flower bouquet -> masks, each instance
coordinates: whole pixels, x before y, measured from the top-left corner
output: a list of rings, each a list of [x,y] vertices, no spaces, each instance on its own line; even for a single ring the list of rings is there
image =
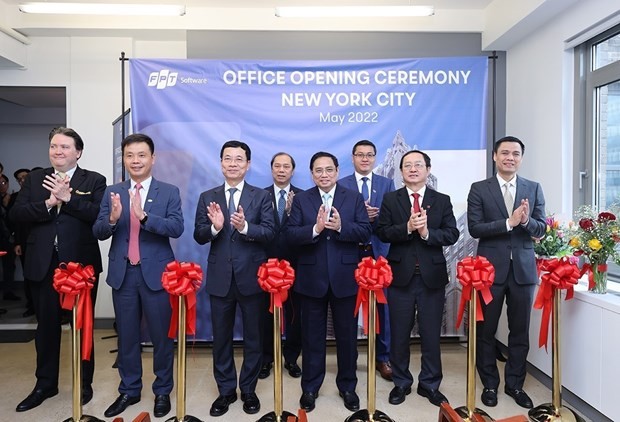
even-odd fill
[[[575,213],[579,224],[574,225],[569,245],[575,249],[574,255],[583,257],[587,260],[582,269],[582,274],[589,273],[589,290],[598,293],[607,293],[607,264],[610,260],[616,262],[620,261],[620,254],[618,250],[618,243],[620,243],[620,224],[617,219],[617,212],[605,211],[599,213],[590,206],[583,206]]]
[[[561,257],[569,255],[572,249],[568,244],[567,230],[561,225],[560,221],[555,218],[554,215],[546,216],[546,232],[543,237],[534,239],[534,250],[537,256],[537,258],[542,259],[553,257]]]

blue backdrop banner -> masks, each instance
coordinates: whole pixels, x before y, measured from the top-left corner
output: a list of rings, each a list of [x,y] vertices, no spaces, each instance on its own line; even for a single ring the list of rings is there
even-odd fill
[[[394,178],[397,187],[401,186],[399,160],[403,153],[414,148],[425,150],[432,158],[432,187],[451,195],[463,234],[465,202],[470,183],[486,176],[486,138],[487,56],[349,61],[242,61],[130,59],[131,100],[133,133],[146,133],[154,139],[156,147],[155,178],[178,185],[182,194],[186,231],[174,244],[177,259],[198,262],[206,269],[208,246],[197,246],[192,237],[196,205],[200,192],[223,183],[219,160],[220,147],[226,140],[237,139],[246,142],[252,150],[251,166],[246,178],[249,183],[263,188],[271,184],[270,160],[274,153],[286,150],[298,163],[292,182],[303,189],[312,186],[308,159],[317,151],[328,151],[340,158],[340,178],[352,173],[351,148],[358,140],[369,139],[377,145],[376,173]],[[208,303],[202,296],[199,307],[197,338],[211,340],[211,331]],[[448,302],[444,334],[456,334],[451,306]],[[448,251],[456,259],[467,252],[468,245],[456,246]],[[459,288],[453,276],[453,288]]]

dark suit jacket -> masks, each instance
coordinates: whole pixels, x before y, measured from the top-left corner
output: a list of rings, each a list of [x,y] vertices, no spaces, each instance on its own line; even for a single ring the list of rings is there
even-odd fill
[[[239,202],[243,208],[248,227],[248,235],[243,235],[231,228],[224,184],[202,193],[200,196],[196,212],[194,238],[201,245],[211,241],[211,246],[209,254],[206,278],[206,291],[211,295],[222,297],[226,296],[230,288],[233,274],[240,293],[247,296],[263,292],[257,281],[257,273],[259,266],[267,260],[266,246],[274,237],[274,219],[273,206],[268,193],[264,190],[253,186],[245,182]],[[219,204],[224,215],[224,225],[221,231],[214,237],[211,231],[212,224],[207,214],[207,208],[210,202],[215,202]]]
[[[276,196],[274,185],[263,188],[268,192],[272,202],[274,219],[274,224],[275,236],[272,242],[269,243],[267,249],[267,257],[272,258],[286,259],[294,266],[297,259],[297,255],[294,248],[287,244],[284,232],[284,230],[289,218],[285,211],[282,222],[279,221],[277,206],[278,198]],[[296,194],[302,191],[301,189],[296,187],[291,184],[289,190]]]
[[[175,259],[170,243],[170,238],[179,238],[184,230],[184,225],[179,191],[177,187],[152,178],[144,208],[148,216],[146,223],[141,226],[139,241],[141,266],[140,267],[147,286],[154,291],[162,290],[161,277],[166,265]],[[130,203],[128,191],[131,185],[130,179],[107,188],[96,223],[93,228],[94,235],[101,240],[112,238],[109,254],[109,262],[107,282],[113,289],[119,289],[124,281],[127,264],[127,258],[130,228]],[[109,225],[110,205],[110,192],[120,193],[122,208],[121,217],[114,226]]]
[[[371,182],[370,205],[374,207],[381,207],[384,195],[395,190],[394,180],[382,176],[371,173]],[[379,219],[378,216],[372,224],[373,232],[371,236],[371,240],[373,252],[375,259],[380,256],[387,257],[390,245],[380,240],[376,233]],[[354,174],[342,178],[339,182],[346,188],[359,191],[359,188]]]
[[[519,206],[521,200],[527,198],[529,202],[530,217],[527,225],[518,225],[508,232],[506,228],[506,220],[509,216],[505,206],[501,189],[496,176],[472,184],[468,197],[467,215],[469,231],[472,237],[479,238],[477,254],[486,257],[495,267],[495,283],[500,284],[505,282],[509,268],[512,253],[513,268],[515,280],[518,284],[535,284],[538,279],[536,268],[532,237],[542,237],[546,230],[544,197],[541,186],[537,183],[517,176],[515,203],[515,207]]]
[[[285,229],[287,240],[291,245],[299,245],[298,262],[294,290],[309,297],[324,297],[330,288],[336,297],[341,298],[356,295],[358,287],[354,279],[354,272],[359,261],[359,251],[358,244],[368,242],[372,231],[361,193],[345,188],[337,184],[332,204],[340,213],[342,224],[340,233],[325,228],[317,237],[313,239],[313,228],[316,222],[318,211],[323,202],[318,188],[314,187],[295,196],[287,225]]]
[[[404,286],[410,283],[415,271],[416,260],[424,283],[428,288],[442,288],[449,282],[448,277],[445,258],[442,247],[452,245],[458,240],[459,234],[449,196],[433,190],[427,187],[421,206],[427,213],[427,223],[429,231],[429,238],[424,242],[417,231],[408,234],[407,223],[411,213],[411,205],[406,186],[384,196],[379,218],[377,233],[380,239],[391,244],[387,258],[392,268],[394,286]]]
[[[48,211],[44,201],[51,195],[42,185],[45,176],[55,173],[53,168],[37,170],[29,173],[9,217],[17,223],[29,223],[30,228],[26,242],[24,277],[29,280],[40,281],[44,278],[49,268],[56,238],[58,246],[58,257],[61,262],[79,262],[85,265],[93,265],[96,273],[100,273],[102,269],[101,256],[97,239],[93,236],[92,227],[99,211],[99,206],[105,191],[106,181],[105,177],[98,173],[83,169],[78,166],[70,180],[70,185],[73,190],[70,201],[62,205],[59,214],[55,206]]]

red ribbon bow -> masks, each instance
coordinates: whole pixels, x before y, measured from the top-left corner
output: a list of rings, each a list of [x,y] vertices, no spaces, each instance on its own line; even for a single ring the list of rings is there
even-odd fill
[[[0,256],[3,256],[7,254],[7,252],[5,251],[0,251]]]
[[[271,258],[259,267],[257,274],[259,286],[265,291],[270,293],[270,305],[269,312],[274,313],[274,307],[281,308],[283,304],[288,298],[288,291],[293,285],[295,278],[295,271],[287,260],[279,260],[276,258]],[[281,324],[281,332],[283,333],[285,324]]]
[[[588,263],[584,263],[580,272],[580,277],[587,273],[588,273],[588,290],[592,290],[595,286],[594,276],[593,269],[592,265]],[[599,272],[605,272],[609,269],[606,263],[601,264],[597,264],[597,268]]]
[[[67,310],[73,310],[76,301],[76,297],[79,296],[79,300],[77,306],[76,325],[75,330],[82,330],[82,335],[81,354],[82,360],[90,360],[92,349],[93,321],[93,308],[91,296],[89,291],[94,287],[95,273],[93,266],[89,265],[85,267],[82,264],[74,262],[60,263],[58,268],[55,269],[53,280],[53,287],[59,293],[61,308]]]
[[[466,302],[470,300],[472,287],[477,290],[485,304],[491,303],[492,297],[489,287],[494,283],[495,270],[492,264],[483,256],[477,256],[475,257],[467,257],[458,262],[457,267],[457,277],[463,288],[457,318],[457,329],[461,324]],[[476,321],[483,321],[484,319],[480,302],[481,301],[477,301],[476,312]]]
[[[362,307],[364,333],[368,335],[369,297],[369,290],[375,292],[377,303],[387,303],[383,290],[391,284],[393,278],[392,269],[388,262],[384,257],[380,256],[376,261],[371,257],[365,257],[359,262],[358,267],[355,271],[355,279],[359,286],[356,302],[354,316],[357,316],[360,306]],[[376,333],[380,333],[380,327],[378,315],[376,317]]]
[[[541,271],[541,282],[533,307],[536,309],[542,309],[543,312],[539,334],[539,347],[545,346],[547,350],[548,331],[551,313],[553,309],[553,297],[556,289],[567,289],[565,300],[570,300],[573,296],[574,291],[573,286],[576,285],[581,274],[576,264],[568,257],[543,260],[540,267]]]
[[[202,283],[203,273],[201,267],[197,263],[179,262],[175,260],[167,264],[166,270],[162,275],[162,285],[166,291],[170,294],[170,303],[172,308],[172,312],[168,336],[175,339],[178,327],[178,296],[184,296],[185,303],[187,311],[186,324],[186,334],[195,335],[196,331],[196,293],[199,289]]]

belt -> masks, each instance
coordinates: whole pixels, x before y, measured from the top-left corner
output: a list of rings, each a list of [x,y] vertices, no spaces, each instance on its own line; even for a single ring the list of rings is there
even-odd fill
[[[127,258],[127,261],[128,265],[133,266],[140,266],[141,264],[141,262],[139,261],[135,263],[134,263]]]
[[[358,247],[360,251],[368,252],[372,251],[372,245],[370,244],[359,244]]]

